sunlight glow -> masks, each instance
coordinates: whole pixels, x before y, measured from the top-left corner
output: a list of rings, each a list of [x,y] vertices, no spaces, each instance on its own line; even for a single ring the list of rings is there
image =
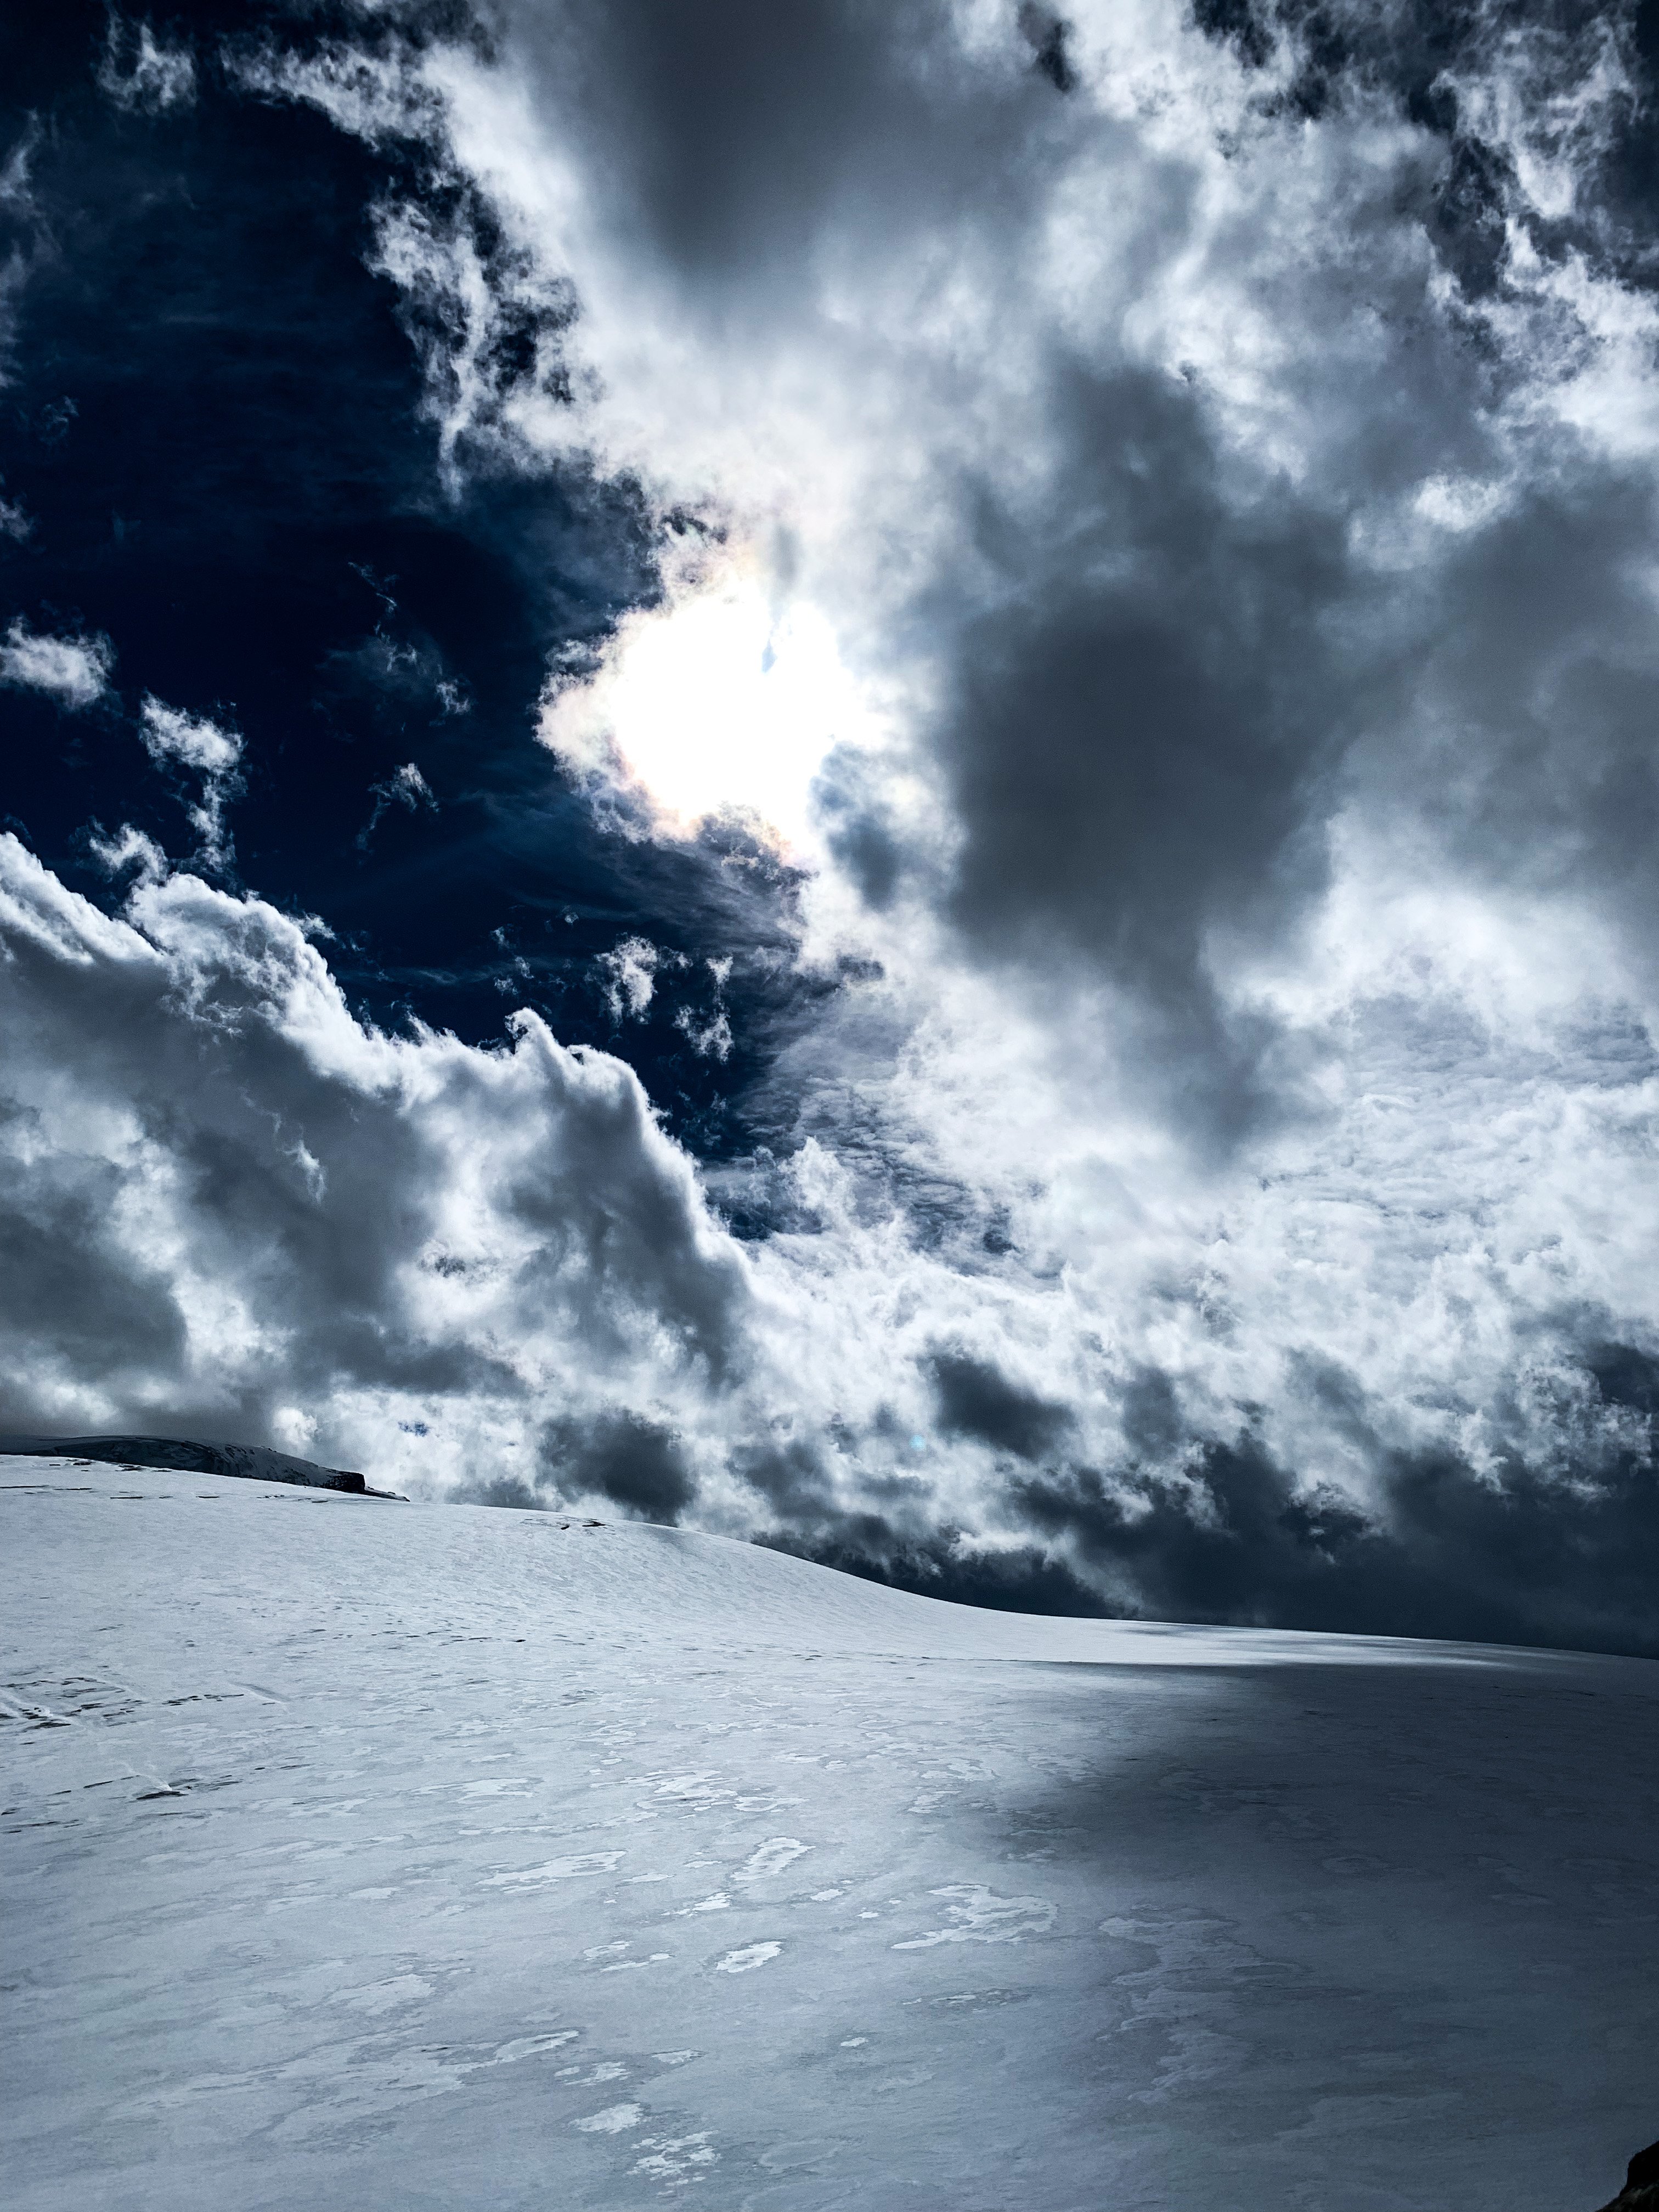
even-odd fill
[[[614,779],[647,799],[662,830],[685,836],[709,817],[733,810],[755,818],[776,842],[799,848],[809,842],[809,787],[835,744],[866,740],[872,732],[872,713],[840,660],[833,629],[817,609],[801,604],[779,611],[756,576],[740,570],[680,597],[665,608],[627,617],[599,673],[584,683],[555,690],[544,701],[539,735],[571,765],[596,780]]]

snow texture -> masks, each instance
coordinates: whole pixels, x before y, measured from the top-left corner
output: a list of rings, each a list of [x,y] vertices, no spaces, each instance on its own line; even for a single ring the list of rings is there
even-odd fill
[[[1659,1928],[1654,1889],[1659,1666],[1561,1653],[989,1614],[915,1598],[766,1551],[678,1530],[416,1503],[386,1510],[328,1490],[16,1456],[0,1463],[3,2161],[11,2211],[523,2212],[698,2203],[727,2212],[1188,2212],[1581,2211],[1606,2200],[1659,2115]]]

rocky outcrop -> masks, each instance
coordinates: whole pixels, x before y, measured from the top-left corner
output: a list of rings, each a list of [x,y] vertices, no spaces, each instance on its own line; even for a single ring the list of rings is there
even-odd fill
[[[9,1436],[0,1438],[0,1455],[61,1457],[281,1483],[381,1498],[395,1494],[371,1488],[361,1473],[331,1468],[264,1447],[129,1435],[85,1437]]]
[[[1630,2161],[1625,2188],[1601,2212],[1659,2212],[1659,2142],[1636,2154]]]

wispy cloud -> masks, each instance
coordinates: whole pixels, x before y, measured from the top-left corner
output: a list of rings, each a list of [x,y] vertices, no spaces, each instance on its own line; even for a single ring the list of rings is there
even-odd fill
[[[244,788],[240,771],[244,744],[240,734],[206,719],[191,717],[146,694],[142,703],[140,732],[153,762],[191,770],[201,777],[201,799],[186,805],[187,816],[200,841],[200,858],[204,863],[219,872],[230,867],[234,847],[225,820],[228,806]]]
[[[397,805],[414,814],[423,809],[436,813],[439,803],[417,764],[411,762],[398,766],[391,775],[369,787],[374,802],[370,817],[356,840],[359,849],[367,849],[388,807]]]
[[[109,16],[105,48],[96,75],[100,88],[118,107],[155,114],[191,104],[197,95],[196,60],[188,46],[159,43],[149,21],[124,18],[112,7]]]

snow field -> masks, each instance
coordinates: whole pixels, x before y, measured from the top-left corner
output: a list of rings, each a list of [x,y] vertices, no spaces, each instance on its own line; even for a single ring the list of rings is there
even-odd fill
[[[1233,2212],[1589,2212],[1659,2127],[1658,1667],[1581,1656],[998,1616],[930,1603],[717,1538],[488,1510],[388,1504],[218,1478],[14,1459],[0,1466],[0,1865],[5,1877],[3,2153],[16,2210],[567,2212],[689,2202],[729,2212],[1182,2212],[1211,2203]]]

